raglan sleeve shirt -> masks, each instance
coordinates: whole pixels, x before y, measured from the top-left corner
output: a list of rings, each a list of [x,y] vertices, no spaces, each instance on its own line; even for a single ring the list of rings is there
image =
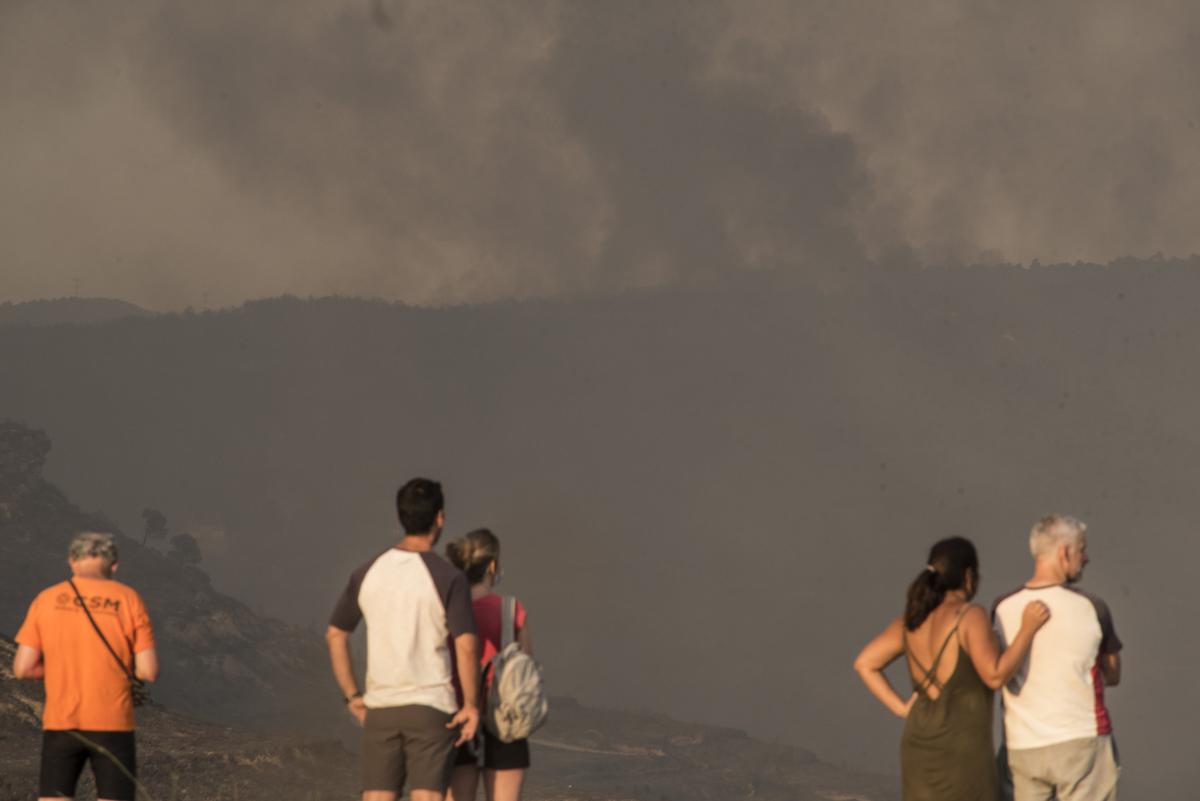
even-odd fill
[[[455,571],[454,577],[450,583],[445,604],[447,625],[451,637],[456,638],[462,635],[476,633],[475,623],[470,591],[465,575],[459,571]]]
[[[367,571],[365,567],[359,569],[352,573],[346,587],[337,602],[330,619],[330,625],[343,631],[353,632],[364,617],[358,599],[364,573]]]
[[[1123,644],[1115,630],[1111,612],[1106,602],[1098,598],[1092,597],[1101,629],[1101,643],[1098,651],[1102,655],[1119,653],[1123,649]]]

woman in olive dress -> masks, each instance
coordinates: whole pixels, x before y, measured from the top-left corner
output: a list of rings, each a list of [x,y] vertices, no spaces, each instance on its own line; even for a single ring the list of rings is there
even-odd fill
[[[1007,649],[1001,652],[986,610],[971,602],[979,583],[978,557],[972,542],[958,536],[937,542],[930,551],[928,564],[909,586],[905,611],[864,647],[854,665],[867,687],[891,712],[906,720],[900,747],[903,801],[998,801],[1000,793],[992,739],[993,691],[1005,684],[1026,658],[1037,630],[1049,619],[1049,609],[1041,602],[1031,602],[1024,610],[1021,629]],[[895,691],[883,670],[900,656],[906,657],[914,691],[905,699]]]

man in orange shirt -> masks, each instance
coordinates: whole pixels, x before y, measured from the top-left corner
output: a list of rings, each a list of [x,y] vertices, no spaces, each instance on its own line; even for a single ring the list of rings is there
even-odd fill
[[[119,559],[115,542],[110,534],[86,532],[75,537],[68,552],[72,578],[39,593],[16,637],[18,647],[12,671],[17,678],[44,679],[46,700],[44,710],[39,799],[43,801],[72,798],[84,766],[90,759],[100,801],[134,801],[136,790],[135,726],[130,672],[142,681],[154,681],[160,672],[150,621],[141,597],[131,588],[112,579]]]

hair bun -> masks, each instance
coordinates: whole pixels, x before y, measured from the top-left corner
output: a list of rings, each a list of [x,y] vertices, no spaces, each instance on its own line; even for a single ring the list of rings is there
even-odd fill
[[[457,568],[465,573],[473,585],[482,581],[490,564],[499,557],[499,541],[489,529],[477,529],[446,545],[446,555]]]

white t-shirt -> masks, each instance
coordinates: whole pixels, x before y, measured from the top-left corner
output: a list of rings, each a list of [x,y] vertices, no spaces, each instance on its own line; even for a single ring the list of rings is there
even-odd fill
[[[393,548],[353,572],[332,616],[330,625],[352,632],[364,618],[367,626],[367,660],[365,704],[369,709],[421,704],[452,714],[459,708],[452,682],[453,659],[449,649],[453,638],[475,631],[469,588],[465,575],[432,552],[412,552]]]
[[[1072,740],[1111,734],[1112,726],[1104,698],[1104,683],[1099,667],[1100,655],[1118,652],[1123,647],[1115,631],[1108,606],[1100,599],[1068,584],[1035,589],[1022,588],[999,598],[993,608],[993,623],[1003,646],[1007,646],[1019,630],[1024,609],[1032,601],[1041,600],[1050,608],[1051,617],[1035,636],[1028,658],[1002,690],[1006,745],[1010,750],[1042,747]]]

